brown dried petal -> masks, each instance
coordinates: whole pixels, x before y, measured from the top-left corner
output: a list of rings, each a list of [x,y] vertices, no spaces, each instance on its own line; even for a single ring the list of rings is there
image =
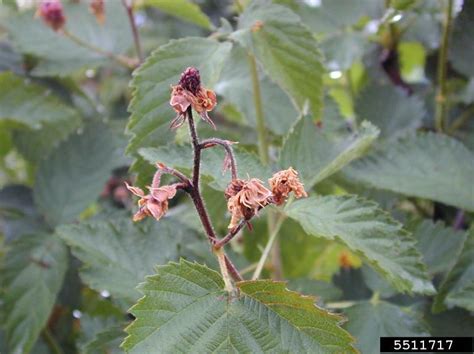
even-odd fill
[[[274,202],[278,205],[283,204],[287,198],[290,192],[294,192],[296,198],[307,197],[307,194],[302,183],[300,181],[298,177],[298,172],[291,167],[290,166],[287,170],[283,170],[276,173],[273,176],[269,181],[270,186],[272,190]]]

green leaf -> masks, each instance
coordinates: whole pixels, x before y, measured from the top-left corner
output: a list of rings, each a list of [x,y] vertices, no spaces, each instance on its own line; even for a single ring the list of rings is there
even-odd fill
[[[51,225],[55,225],[72,221],[88,206],[97,199],[113,168],[117,167],[118,154],[116,137],[107,126],[100,124],[90,124],[82,134],[73,135],[66,141],[60,144],[48,157],[40,163],[37,172],[34,193],[35,200],[40,210],[46,215],[46,219]]]
[[[417,96],[413,95],[409,96],[399,88],[392,85],[372,84],[362,91],[357,100],[355,106],[356,113],[359,119],[367,120],[379,127],[381,131],[381,138],[386,139],[393,139],[401,136],[410,131],[412,131],[419,127],[426,112],[422,101]]]
[[[36,136],[36,134],[48,134],[48,139],[37,141],[41,146],[42,151],[47,152],[56,144],[65,138],[80,125],[81,119],[79,115],[76,111],[65,104],[58,98],[52,95],[44,88],[38,85],[31,83],[24,79],[9,72],[0,73],[0,123],[6,122],[7,126],[17,130],[21,129],[23,133],[29,133],[30,136]]]
[[[135,151],[140,147],[149,146],[153,143],[170,141],[174,134],[170,134],[169,127],[171,120],[177,115],[169,104],[170,96],[170,85],[178,83],[181,74],[188,66],[193,66],[199,69],[204,86],[211,87],[216,83],[226,57],[233,46],[228,42],[220,43],[212,39],[198,38],[186,38],[178,40],[174,40],[154,51],[144,64],[135,72],[131,85],[133,89],[133,97],[129,109],[132,114],[127,129],[133,136],[128,147],[129,152]]]
[[[311,33],[301,22],[300,18],[288,8],[265,1],[253,1],[245,10],[239,18],[238,31],[233,33],[231,37],[237,40],[261,62],[269,78],[276,82],[292,99],[298,109],[303,110],[307,102],[314,116],[318,117],[321,113],[323,92],[322,82],[323,68],[321,62],[321,55],[318,49],[318,43]]]
[[[433,305],[433,310],[437,312],[456,306],[464,308],[473,313],[474,309],[474,228],[472,228],[464,244],[464,247],[460,255],[455,264],[441,285],[437,296]]]
[[[138,284],[143,281],[146,275],[153,273],[154,264],[162,264],[178,259],[178,246],[185,237],[190,242],[192,237],[196,238],[196,233],[174,220],[164,219],[157,223],[151,220],[139,223],[133,223],[130,218],[107,221],[93,222],[84,222],[77,225],[69,225],[60,227],[58,232],[61,237],[72,249],[73,254],[84,264],[80,272],[82,280],[89,286],[97,291],[108,290],[112,296],[130,301],[136,301],[139,297],[139,292],[135,289]]]
[[[131,353],[154,353],[158,347],[163,352],[290,352],[294,353],[319,352],[323,353],[342,352],[349,353],[355,351],[351,344],[352,338],[338,326],[341,320],[340,316],[328,312],[315,306],[313,298],[302,296],[286,289],[284,283],[269,280],[255,281],[244,281],[237,284],[240,295],[234,298],[224,290],[224,283],[219,273],[201,265],[181,260],[179,264],[174,263],[164,266],[157,267],[157,274],[149,277],[141,287],[144,297],[130,310],[137,318],[126,330],[129,334],[122,345],[124,349]]]
[[[300,223],[307,233],[316,236],[331,239],[338,239],[348,246],[351,250],[359,252],[369,263],[395,287],[402,292],[433,294],[434,289],[428,277],[420,255],[415,247],[415,241],[408,232],[403,229],[401,224],[393,219],[375,203],[355,196],[346,195],[338,196],[313,197],[297,201],[286,208],[287,215]]]
[[[452,268],[461,251],[467,235],[466,232],[456,230],[446,226],[441,222],[434,223],[429,220],[424,220],[417,225],[413,231],[414,236],[417,240],[417,248],[423,256],[424,261],[430,274],[445,272]]]
[[[285,141],[280,155],[279,164],[282,168],[294,167],[301,175],[303,181],[308,189],[317,183],[333,174],[352,161],[363,155],[377,137],[379,132],[377,128],[368,122],[362,122],[359,132],[352,134],[338,137],[323,128],[318,128],[309,116],[305,116],[297,122],[288,136]]]
[[[190,22],[207,29],[211,29],[212,25],[209,19],[201,10],[199,6],[188,0],[143,0],[143,5],[148,6],[152,6],[170,15],[175,16],[185,21]]]
[[[63,281],[68,262],[68,256],[66,248],[60,239],[50,234],[32,234],[23,237],[11,243],[2,274],[5,287],[4,296],[6,315],[5,326],[10,353],[28,353],[31,349],[48,319]]]
[[[226,100],[235,105],[238,110],[244,115],[248,123],[256,128],[256,117],[253,92],[248,89],[252,84],[251,76],[247,54],[241,46],[235,45],[224,65],[226,69],[222,73],[221,77],[216,87],[216,92],[224,96]],[[285,92],[277,85],[271,81],[268,77],[260,74],[260,88],[264,105],[264,116],[268,129],[279,135],[283,135],[287,133],[293,123],[297,119],[298,114]]]
[[[419,315],[407,309],[382,301],[374,303],[368,302],[361,302],[349,308],[344,311],[349,320],[345,327],[348,331],[358,339],[356,346],[363,354],[379,354],[379,338],[383,337],[398,336],[396,337],[407,336],[413,337],[420,336],[428,336],[430,335]]]
[[[449,47],[449,57],[455,69],[466,76],[474,76],[474,69],[471,62],[474,60],[474,44],[472,40],[474,33],[474,4],[470,1],[464,1],[463,8],[461,12],[455,21],[453,30],[451,36],[451,41]]]
[[[34,19],[34,14],[30,11],[25,11],[9,17],[5,24],[12,40],[20,52],[40,58],[40,63],[33,69],[32,74],[39,76],[66,76],[80,69],[86,68],[93,68],[109,62],[109,58],[76,43],[66,36],[54,31],[43,23],[40,18]],[[132,46],[132,37],[130,29],[127,25],[128,19],[121,1],[105,1],[105,9],[106,19],[103,25],[98,24],[95,17],[89,11],[87,2],[65,3],[66,29],[87,44],[115,54],[122,54]]]
[[[467,210],[474,211],[474,190],[472,186],[472,177],[474,173],[474,163],[468,163],[474,161],[474,154],[458,141],[446,136],[432,133],[426,133],[407,137],[396,142],[386,144],[366,157],[355,162],[346,169],[348,177],[368,186],[387,190],[407,195],[430,199]]]
[[[346,70],[350,68],[354,62],[360,59],[364,53],[365,47],[367,44],[367,40],[360,33],[354,32],[340,32],[326,37],[321,44],[321,48],[325,56],[328,66],[330,66],[333,71],[334,69],[341,70]]]
[[[144,148],[139,150],[140,155],[153,165],[159,162],[171,167],[185,169],[190,171],[192,167],[193,156],[192,149],[189,145],[178,146],[174,145],[169,145],[157,148]],[[201,169],[201,175],[209,177],[211,182],[210,186],[219,190],[224,190],[230,181],[231,176],[228,170],[224,175],[222,171],[224,156],[224,151],[221,147],[208,148],[202,152]],[[239,149],[235,149],[235,155],[236,161],[239,171],[240,178],[247,178],[247,175],[265,180],[271,177],[271,172],[268,167],[262,166],[257,156],[251,153]]]

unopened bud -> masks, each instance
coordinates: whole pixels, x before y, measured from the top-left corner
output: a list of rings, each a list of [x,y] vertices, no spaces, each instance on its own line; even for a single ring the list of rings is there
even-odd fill
[[[60,0],[41,0],[36,14],[43,19],[44,22],[55,31],[60,30],[64,25],[66,21],[62,4]]]

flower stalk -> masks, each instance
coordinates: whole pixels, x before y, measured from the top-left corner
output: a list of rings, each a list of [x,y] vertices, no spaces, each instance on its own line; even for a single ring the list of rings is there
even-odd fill
[[[179,84],[172,87],[170,104],[177,113],[171,124],[171,129],[176,129],[187,121],[193,150],[193,166],[191,179],[179,171],[160,163],[156,163],[157,171],[147,194],[140,188],[127,185],[128,189],[134,194],[140,197],[138,203],[139,209],[134,217],[134,221],[139,221],[146,217],[151,216],[158,220],[168,211],[168,200],[173,198],[178,190],[182,190],[189,194],[202,224],[213,252],[217,258],[225,285],[225,289],[231,293],[235,290],[232,281],[238,282],[243,280],[242,276],[224,251],[224,247],[247,225],[251,228],[250,220],[262,209],[270,204],[281,205],[288,199],[290,192],[298,198],[307,196],[295,170],[291,168],[276,173],[268,181],[270,189],[264,186],[263,182],[255,178],[249,178],[245,180],[238,178],[237,164],[232,146],[235,142],[217,138],[211,138],[200,141],[193,115],[194,108],[205,122],[215,127],[207,112],[213,109],[216,104],[216,97],[214,92],[201,86],[199,71],[194,68],[187,68],[181,76]],[[225,149],[223,171],[230,170],[232,178],[224,193],[231,216],[228,233],[222,238],[218,238],[204,203],[200,189],[200,172],[202,151],[219,145]],[[272,241],[267,245],[267,249],[255,273],[259,275],[284,218],[283,217],[272,234]],[[166,173],[173,176],[180,181],[170,185],[161,185],[161,176]]]

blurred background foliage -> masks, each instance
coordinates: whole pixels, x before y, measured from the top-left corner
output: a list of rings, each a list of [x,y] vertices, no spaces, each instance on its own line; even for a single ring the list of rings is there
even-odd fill
[[[472,222],[474,197],[472,174],[474,170],[474,0],[452,0],[452,29],[449,42],[444,96],[440,96],[439,63],[447,0],[273,0],[303,23],[319,46],[307,50],[320,58],[307,71],[316,75],[303,78],[293,91],[309,90],[309,102],[299,102],[259,61],[258,73],[271,163],[264,167],[259,161],[257,120],[244,36],[236,30],[239,7],[248,8],[250,1],[184,0],[134,0],[134,15],[145,56],[174,39],[200,37],[170,43],[173,51],[155,51],[156,65],[134,76],[139,85],[152,75],[162,78],[158,102],[168,103],[169,77],[182,70],[180,59],[195,46],[203,49],[195,65],[203,72],[204,84],[216,89],[219,105],[212,115],[220,137],[238,142],[237,158],[245,172],[266,180],[278,166],[298,168],[310,194],[342,196],[353,193],[377,202],[393,219],[402,222],[415,238],[434,285],[444,296],[404,295],[345,243],[312,236],[308,228],[292,219],[284,220],[279,233],[279,270],[268,262],[263,275],[284,277],[290,289],[318,296],[318,302],[347,316],[345,328],[358,339],[357,347],[364,353],[378,352],[378,336],[402,335],[465,336],[474,334],[473,229],[468,230]],[[124,336],[122,329],[130,319],[125,312],[140,296],[133,288],[157,265],[184,257],[217,268],[191,204],[183,195],[174,200],[167,218],[157,224],[148,220],[137,226],[127,221],[134,206],[123,182],[134,180],[142,187],[149,182],[155,160],[189,170],[188,132],[183,128],[172,134],[167,128],[174,114],[167,104],[147,118],[154,96],[148,101],[142,96],[132,103],[132,70],[116,61],[117,56],[137,57],[125,7],[120,0],[106,0],[105,23],[101,25],[89,11],[87,0],[63,0],[67,20],[66,27],[81,43],[52,30],[34,16],[36,3],[28,0],[3,0],[0,11],[0,206],[2,280],[0,352],[67,353],[116,353]],[[206,183],[203,191],[212,220],[221,235],[226,231],[228,216],[222,192],[228,179],[220,173],[222,155],[218,151],[203,162]],[[266,215],[253,221],[253,231],[246,231],[232,243],[231,257],[246,278],[253,272],[269,237]],[[371,144],[376,153],[342,168],[343,164],[327,168],[340,154],[360,148],[347,162],[364,153]],[[442,129],[436,129],[436,107],[442,99],[447,109]],[[214,52],[204,38],[233,42],[234,46]],[[449,292],[447,285],[464,277],[463,294]],[[441,132],[444,138],[417,138],[416,132]],[[198,125],[203,138],[216,134],[207,125]],[[53,263],[55,274],[43,272]]]

